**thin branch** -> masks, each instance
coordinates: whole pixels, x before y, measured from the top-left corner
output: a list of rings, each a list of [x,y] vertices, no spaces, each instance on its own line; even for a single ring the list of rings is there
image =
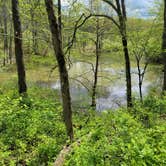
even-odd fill
[[[146,63],[144,67],[143,71],[141,75],[142,76],[141,80],[143,83],[144,77],[144,76],[146,72],[148,65],[148,63]]]
[[[70,77],[70,79],[75,81],[79,83],[85,88],[89,91],[87,92],[90,92],[90,90],[83,82],[76,78]]]
[[[76,37],[77,30],[92,16],[90,15],[86,17],[85,18],[80,25],[79,23],[85,15],[84,12],[76,22],[74,28],[74,30],[71,41],[68,43],[68,46],[65,52],[65,55],[69,52],[73,45],[75,41]]]
[[[50,71],[48,77],[48,81],[51,77],[51,75],[53,72],[58,66],[56,65],[54,66],[50,69]]]
[[[120,26],[114,18],[110,16],[103,14],[93,14],[90,16],[100,17],[104,17],[111,20],[120,30]]]
[[[104,2],[108,4],[117,12],[118,12],[118,9],[117,8],[111,1],[107,0],[103,0]]]

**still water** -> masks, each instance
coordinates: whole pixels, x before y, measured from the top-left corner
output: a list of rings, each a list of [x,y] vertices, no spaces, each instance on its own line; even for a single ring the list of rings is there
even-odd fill
[[[126,90],[125,73],[124,68],[121,64],[121,66],[122,67],[111,64],[104,63],[106,64],[100,64],[99,69],[98,80],[97,97],[96,102],[97,100],[97,110],[101,111],[107,109],[115,109],[126,104]],[[93,83],[93,68],[91,63],[83,62],[77,62],[73,63],[69,70],[70,82],[70,89],[72,101],[73,106],[78,107],[82,107],[83,108],[91,104],[91,91]],[[161,82],[157,78],[156,72],[148,70],[145,76],[142,88],[143,96],[146,96],[149,92],[150,89],[160,83]],[[132,84],[133,96],[137,98],[139,98],[138,80],[137,67],[132,67],[131,74],[132,72]],[[60,90],[60,83],[58,79],[57,81],[49,84],[50,87],[54,89]]]

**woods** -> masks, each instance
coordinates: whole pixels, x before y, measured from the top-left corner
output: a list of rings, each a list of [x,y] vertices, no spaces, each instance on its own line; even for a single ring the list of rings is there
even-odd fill
[[[1,0],[0,6],[0,91],[0,165],[20,165],[24,166],[43,165],[52,165],[56,163],[66,166],[80,166],[99,165],[104,166],[129,165],[133,166],[138,165],[165,165],[166,161],[165,147],[166,147],[165,123],[166,111],[166,51],[166,0],[134,3],[134,0],[90,0],[86,1],[80,0],[65,1],[61,0]]]

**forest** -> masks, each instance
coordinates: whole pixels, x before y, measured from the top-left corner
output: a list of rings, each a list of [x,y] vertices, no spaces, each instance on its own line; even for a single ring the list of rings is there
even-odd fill
[[[50,0],[0,0],[0,7],[0,131],[0,166],[166,166],[166,161],[166,0]]]

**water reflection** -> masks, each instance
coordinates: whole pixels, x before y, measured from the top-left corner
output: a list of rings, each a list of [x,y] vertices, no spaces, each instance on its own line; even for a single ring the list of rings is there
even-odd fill
[[[124,68],[115,69],[111,67],[107,66],[108,67],[100,66],[100,70],[99,73],[100,75],[102,72],[102,77],[99,77],[98,88],[97,93],[98,91],[97,100],[97,110],[101,111],[102,110],[108,109],[117,108],[126,104],[126,98],[125,73],[123,69]],[[79,62],[75,62],[77,63],[74,63],[70,70],[69,74],[72,79],[70,81],[70,89],[72,101],[73,104],[81,106],[90,105],[91,101],[91,92],[89,91],[92,87],[93,79],[92,65],[87,63]],[[132,68],[132,86],[133,94],[138,97],[139,90],[138,87],[138,81],[137,70],[136,68]],[[143,83],[142,91],[144,95],[147,95],[149,89],[153,83],[151,79],[151,75],[152,74],[148,73],[145,75],[145,79]],[[56,82],[51,84],[51,88],[56,89],[60,89],[60,82],[58,81]]]

